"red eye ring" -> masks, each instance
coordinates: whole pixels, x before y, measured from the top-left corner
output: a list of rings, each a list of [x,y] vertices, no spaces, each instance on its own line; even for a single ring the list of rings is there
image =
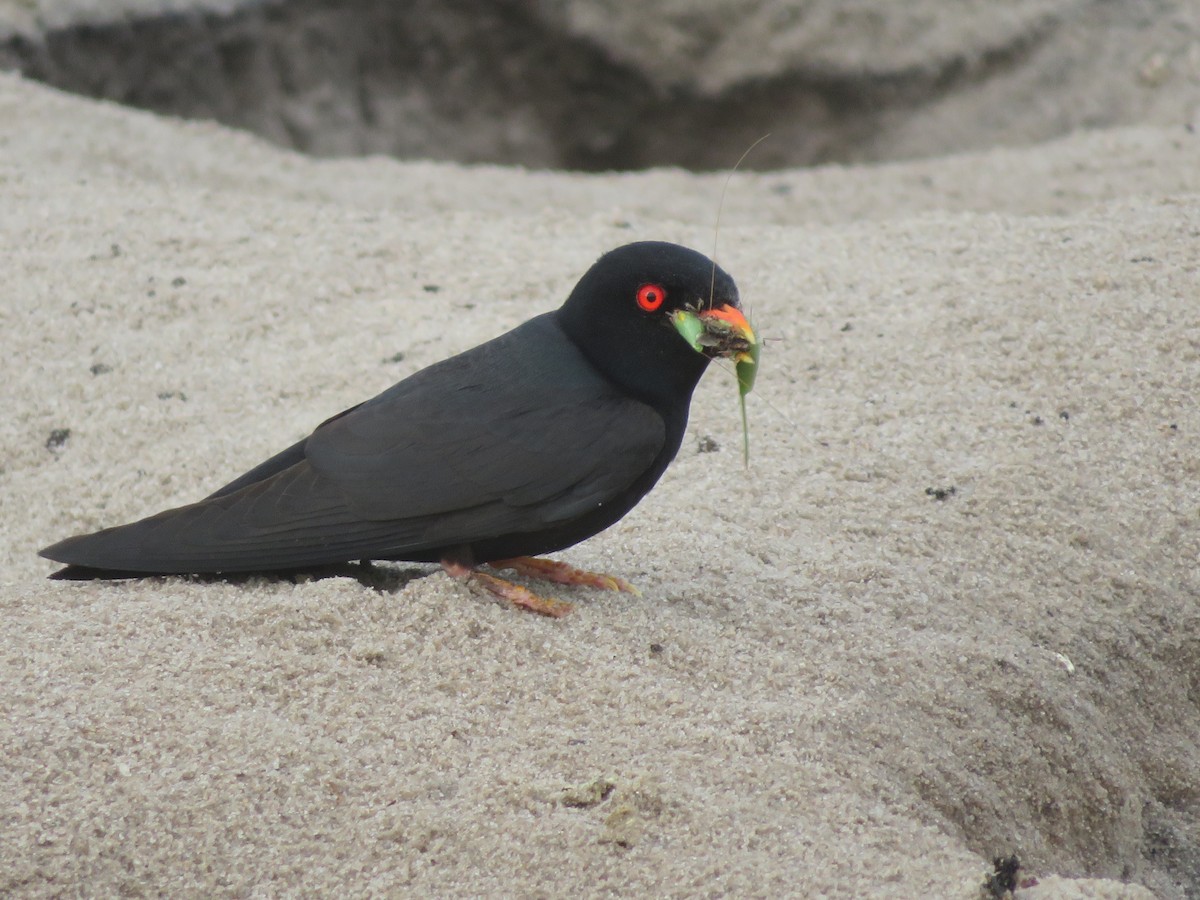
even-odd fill
[[[650,283],[641,286],[638,290],[636,299],[639,307],[643,310],[649,312],[657,311],[662,305],[666,297],[666,292],[662,286],[654,283]]]

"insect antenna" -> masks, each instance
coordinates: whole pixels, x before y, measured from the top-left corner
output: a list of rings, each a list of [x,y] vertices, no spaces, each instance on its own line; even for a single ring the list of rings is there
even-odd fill
[[[713,249],[711,257],[713,263],[710,284],[709,308],[711,309],[715,301],[715,275],[717,267],[717,254],[720,224],[722,215],[724,202],[729,185],[734,175],[745,160],[755,148],[769,137],[771,133],[767,133],[758,138],[743,152],[727,175],[721,190],[714,226]]]

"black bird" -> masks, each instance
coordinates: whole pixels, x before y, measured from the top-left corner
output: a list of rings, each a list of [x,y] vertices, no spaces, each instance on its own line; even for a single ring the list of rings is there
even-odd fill
[[[163,574],[295,571],[367,558],[442,563],[453,575],[474,577],[508,600],[553,615],[570,608],[475,569],[482,563],[560,582],[633,590],[625,581],[530,557],[570,546],[616,523],[652,488],[681,446],[692,394],[712,355],[748,361],[757,341],[739,306],[737,289],[730,276],[699,252],[665,242],[638,242],[608,252],[587,271],[559,310],[537,316],[493,340],[421,370],[373,398],[323,422],[313,433],[200,501],[128,524],[65,539],[42,550],[40,555],[69,565],[52,578],[113,578]]]

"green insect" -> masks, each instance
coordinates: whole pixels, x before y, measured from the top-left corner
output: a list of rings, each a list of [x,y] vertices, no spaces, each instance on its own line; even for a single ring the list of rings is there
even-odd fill
[[[679,310],[672,314],[672,321],[676,329],[695,350],[706,355],[729,355],[736,360],[735,368],[739,389],[741,414],[743,429],[743,452],[745,465],[749,465],[749,437],[746,407],[746,396],[752,389],[756,378],[761,346],[748,322],[740,312],[732,309],[728,312],[721,310],[707,310],[702,316],[688,310]]]
[[[734,358],[743,430],[743,455],[745,467],[749,465],[749,435],[745,396],[752,390],[756,377],[761,347],[749,323],[742,314],[735,309],[731,313],[710,309],[699,313],[682,309],[672,314],[672,321],[678,331],[697,352]],[[752,151],[771,135],[763,134],[746,149],[730,171],[723,185],[718,206],[714,231],[713,260],[717,258],[716,247],[725,195],[733,175]]]

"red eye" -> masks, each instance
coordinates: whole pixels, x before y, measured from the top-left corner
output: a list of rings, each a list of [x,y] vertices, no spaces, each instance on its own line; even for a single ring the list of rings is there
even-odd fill
[[[653,312],[659,309],[662,305],[666,297],[666,293],[662,286],[657,284],[647,284],[640,287],[637,294],[637,302],[640,308],[648,312]]]

